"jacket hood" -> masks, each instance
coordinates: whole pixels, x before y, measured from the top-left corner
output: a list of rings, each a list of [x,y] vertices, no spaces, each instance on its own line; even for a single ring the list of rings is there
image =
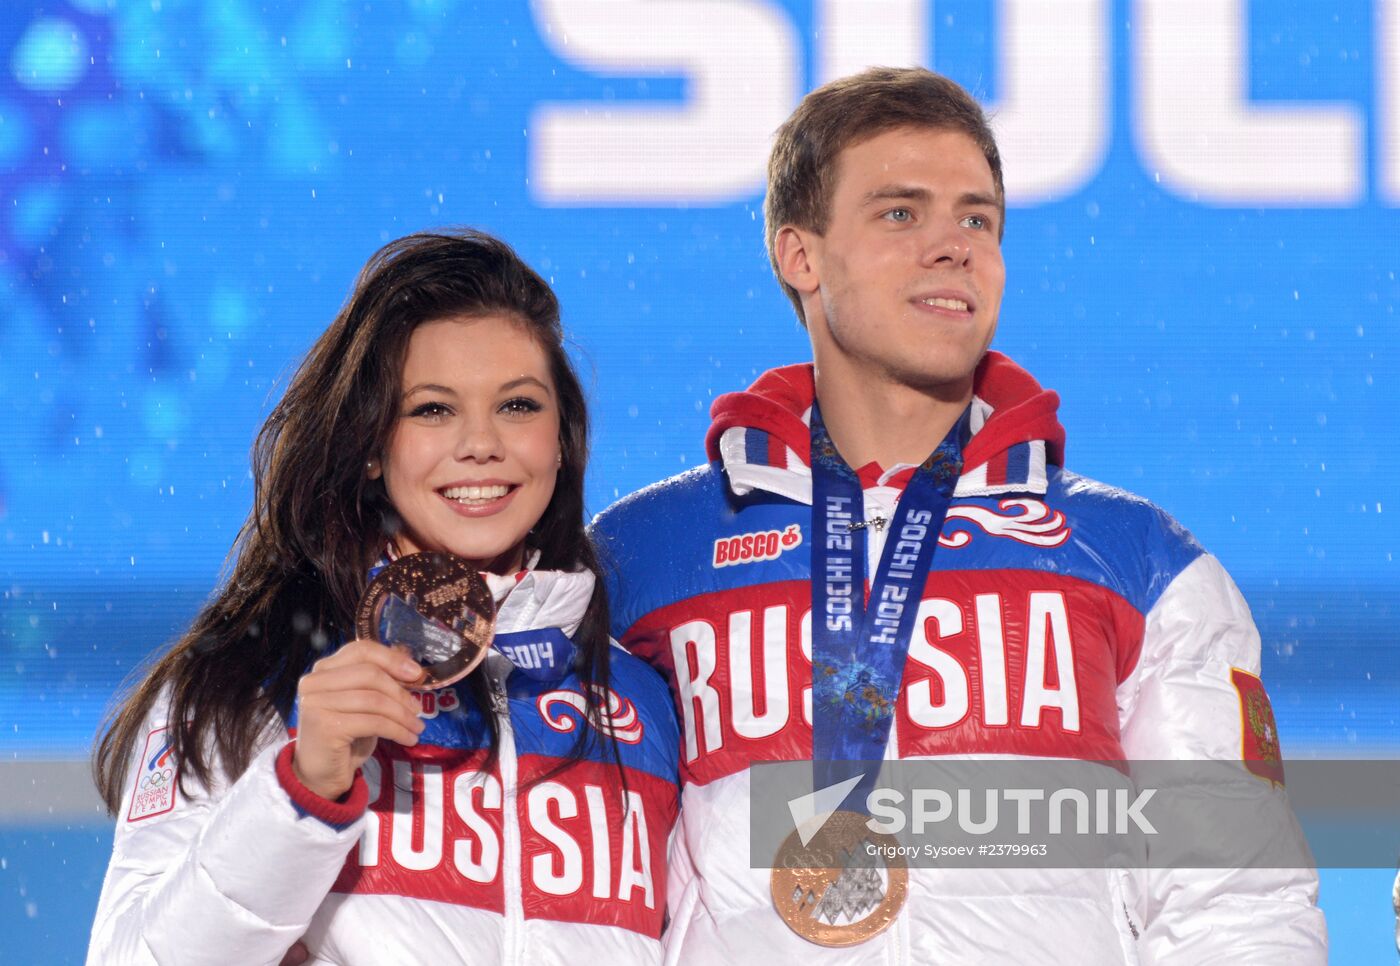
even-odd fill
[[[1001,353],[988,351],[975,372],[971,419],[972,437],[964,451],[964,465],[955,496],[975,496],[1046,492],[1046,464],[1062,465],[1065,433],[1056,416],[1060,398],[1055,392],[1043,389],[1030,374]],[[711,408],[712,424],[705,441],[709,458],[721,460],[735,492],[742,495],[757,487],[811,503],[809,414],[815,393],[812,363],[775,368],[763,374],[747,390],[718,396]]]

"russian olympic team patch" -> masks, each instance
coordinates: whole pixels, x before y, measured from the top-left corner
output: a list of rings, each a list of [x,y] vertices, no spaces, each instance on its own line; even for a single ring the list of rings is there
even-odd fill
[[[1259,677],[1239,668],[1232,668],[1231,680],[1239,695],[1241,708],[1242,744],[1241,755],[1246,768],[1253,774],[1278,786],[1284,786],[1284,770],[1277,727],[1269,698]]]
[[[135,779],[127,821],[133,822],[170,812],[174,808],[176,797],[176,783],[178,775],[178,766],[173,753],[172,741],[166,727],[152,730],[148,735]]]

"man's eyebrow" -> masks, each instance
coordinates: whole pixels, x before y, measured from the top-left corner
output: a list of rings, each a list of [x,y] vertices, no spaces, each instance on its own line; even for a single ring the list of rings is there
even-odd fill
[[[995,208],[999,207],[997,198],[993,195],[976,192],[962,194],[959,199],[959,206],[986,206]]]
[[[862,207],[881,201],[896,200],[906,200],[926,202],[932,198],[932,193],[926,188],[905,185],[893,184],[879,187],[867,193],[862,199],[861,203]]]
[[[926,203],[932,199],[933,193],[926,188],[907,185],[893,184],[879,187],[867,193],[861,200],[862,207],[879,202],[893,200],[906,200]],[[995,195],[979,192],[967,192],[958,197],[959,207],[974,206],[999,207]]]

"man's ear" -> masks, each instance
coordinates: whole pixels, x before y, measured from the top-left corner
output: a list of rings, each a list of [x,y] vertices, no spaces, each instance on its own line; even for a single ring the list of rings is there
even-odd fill
[[[775,238],[776,261],[780,274],[784,281],[799,293],[810,294],[816,292],[820,284],[819,267],[818,235],[791,225],[784,225],[778,232]]]

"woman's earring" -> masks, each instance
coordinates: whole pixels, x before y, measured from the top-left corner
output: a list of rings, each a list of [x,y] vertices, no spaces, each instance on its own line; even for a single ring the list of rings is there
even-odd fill
[[[381,475],[379,462],[377,458],[372,457],[366,461],[365,468],[367,478],[373,480],[378,479]]]

